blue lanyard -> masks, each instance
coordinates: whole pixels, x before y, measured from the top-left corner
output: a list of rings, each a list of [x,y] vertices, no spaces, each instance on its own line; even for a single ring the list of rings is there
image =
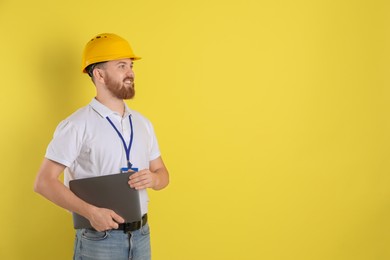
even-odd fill
[[[115,126],[108,116],[106,118],[115,130],[122,141],[126,154],[128,169],[132,169],[132,165],[130,161],[130,153],[132,145],[133,139],[133,126],[132,122],[131,115],[129,115],[130,129],[131,127],[130,140],[128,148],[122,135]]]

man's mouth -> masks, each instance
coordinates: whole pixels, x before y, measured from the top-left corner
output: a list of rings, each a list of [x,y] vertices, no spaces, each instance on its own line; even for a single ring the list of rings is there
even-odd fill
[[[125,78],[124,81],[125,83],[132,82],[135,80],[132,78]]]

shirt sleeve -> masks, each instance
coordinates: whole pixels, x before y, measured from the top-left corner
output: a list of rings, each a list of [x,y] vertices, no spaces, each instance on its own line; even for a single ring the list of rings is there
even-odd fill
[[[59,163],[67,167],[70,167],[76,159],[80,153],[82,141],[82,134],[79,129],[75,127],[75,125],[70,122],[65,120],[60,123],[57,127],[54,133],[53,138],[49,144],[47,148],[45,156],[46,158]]]
[[[151,161],[161,156],[157,139],[153,126],[149,120],[148,125],[148,126],[150,133],[150,144],[151,144],[149,153],[150,155],[150,156],[149,160]]]

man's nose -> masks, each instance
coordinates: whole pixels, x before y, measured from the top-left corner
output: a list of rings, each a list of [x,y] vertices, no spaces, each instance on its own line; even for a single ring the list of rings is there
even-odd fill
[[[128,69],[126,74],[131,77],[134,78],[134,72],[132,68],[130,68]]]

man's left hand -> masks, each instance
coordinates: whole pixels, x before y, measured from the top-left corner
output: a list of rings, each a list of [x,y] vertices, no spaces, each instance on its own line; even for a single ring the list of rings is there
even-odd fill
[[[149,188],[153,188],[156,184],[157,180],[157,174],[156,174],[152,172],[148,169],[145,169],[130,175],[128,184],[129,184],[131,188],[136,188],[134,189],[138,190]]]

